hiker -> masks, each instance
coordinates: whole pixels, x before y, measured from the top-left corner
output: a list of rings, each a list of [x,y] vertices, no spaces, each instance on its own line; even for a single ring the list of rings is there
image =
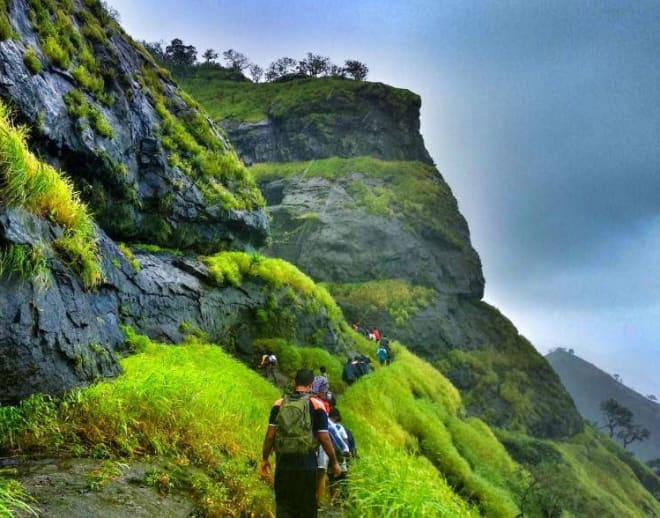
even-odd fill
[[[387,350],[381,343],[376,351],[376,355],[380,364],[380,365],[384,365],[388,358],[388,355]]]
[[[331,473],[327,473],[329,458],[323,449],[319,447],[318,455],[317,484],[317,503],[322,504],[327,491],[328,479],[334,480],[335,475]],[[347,441],[345,434],[341,434],[339,428],[335,427],[332,421],[328,421],[328,430],[335,452],[335,454],[341,465],[341,460],[350,454],[350,447]],[[334,408],[329,411],[329,415],[332,415],[335,410]]]
[[[339,495],[344,500],[346,497],[346,481],[348,470],[348,461],[351,455],[351,449],[349,445],[349,439],[347,431],[341,423],[341,414],[337,408],[333,408],[330,412],[329,417],[329,430],[332,436],[336,436],[338,441],[334,443],[335,445],[337,454],[340,459],[341,473],[338,477],[333,474],[329,474],[329,481],[332,503],[336,502]],[[353,447],[355,448],[354,440]]]
[[[319,370],[320,370],[320,375],[314,377],[312,385],[312,393],[321,396],[325,400],[327,400],[327,393],[329,390],[329,382],[325,366],[321,366]]]
[[[368,374],[372,371],[371,363],[371,359],[365,355],[361,354],[357,359],[357,364],[359,375],[358,377]]]
[[[334,476],[339,476],[341,471],[328,430],[328,416],[321,401],[310,394],[314,375],[309,369],[301,369],[296,373],[294,391],[275,402],[270,412],[269,425],[263,442],[261,472],[262,476],[267,477],[271,470],[269,456],[275,449],[276,457],[276,464],[274,485],[276,500],[276,517],[281,518],[317,518],[316,484],[317,480],[317,466],[316,449],[320,443],[329,459],[329,464]]]
[[[374,334],[375,340],[376,342],[380,342],[381,338],[381,334],[379,330],[379,329],[374,327],[372,330],[373,336]]]
[[[388,338],[384,335],[380,343],[381,347],[382,347],[386,350],[387,354],[386,365],[390,365],[390,364],[393,359],[393,354],[390,346],[390,342]]]
[[[349,387],[353,383],[358,379],[359,375],[357,371],[357,362],[351,357],[349,357],[343,369],[342,375],[342,379]]]
[[[261,360],[259,367],[265,369],[265,374],[266,378],[272,378],[275,382],[275,368],[278,362],[275,354],[269,349],[265,354],[262,355]]]

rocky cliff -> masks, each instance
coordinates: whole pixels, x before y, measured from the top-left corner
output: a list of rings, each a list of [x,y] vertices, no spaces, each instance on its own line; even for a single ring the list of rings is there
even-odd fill
[[[97,0],[17,0],[0,4],[0,244],[0,403],[15,401],[35,392],[55,393],[120,372],[117,354],[127,352],[122,324],[162,341],[177,342],[191,335],[201,335],[224,346],[244,360],[252,362],[254,339],[279,337],[299,345],[316,345],[338,353],[346,344],[334,304],[310,291],[301,273],[241,252],[215,254],[223,249],[244,250],[263,244],[269,232],[262,194],[222,133],[191,98],[179,90],[167,71],[157,66],[150,55],[128,37]],[[206,257],[189,257],[151,247],[154,253],[118,247],[112,237],[183,249],[185,254],[206,253]],[[223,277],[223,268],[231,270],[233,276]],[[275,278],[269,268],[288,278]]]
[[[193,73],[180,80],[225,127],[240,156],[253,164],[250,168],[267,200],[272,219],[273,241],[267,252],[293,262],[317,280],[327,282],[349,320],[365,326],[376,325],[435,363],[462,391],[468,411],[500,426],[525,429],[536,435],[556,437],[575,433],[583,426],[574,405],[550,366],[501,314],[482,301],[484,281],[479,258],[470,242],[468,227],[446,182],[430,162],[419,132],[419,98],[411,93],[382,85],[330,79],[291,81],[284,84],[251,85],[212,79],[207,70],[204,85]],[[365,117],[365,125],[345,123],[350,104]],[[370,115],[380,113],[387,108],[389,117],[377,117],[378,124],[370,125]],[[336,147],[320,145],[319,129]],[[290,99],[302,99],[300,105],[290,106]],[[359,94],[372,90],[379,94],[371,96]]]
[[[262,245],[268,233],[262,198],[220,131],[174,83],[167,72],[156,65],[150,55],[132,40],[110,16],[100,2],[83,0],[16,0],[7,3],[6,12],[2,13],[5,30],[0,38],[0,97],[11,102],[17,118],[33,128],[31,143],[45,159],[60,166],[71,175],[84,198],[92,205],[98,221],[114,238],[145,241],[209,252],[225,247],[249,247]]]
[[[205,262],[165,252],[122,251],[99,229],[98,243],[104,280],[95,290],[86,289],[79,278],[56,256],[48,257],[48,270],[42,282],[4,275],[0,288],[0,403],[13,402],[35,392],[55,393],[105,377],[119,375],[118,353],[126,353],[125,337],[120,326],[127,325],[142,333],[166,342],[180,343],[187,335],[200,333],[251,364],[255,361],[254,340],[273,336],[273,326],[281,326],[283,319],[277,308],[288,308],[287,329],[278,328],[276,336],[283,336],[293,343],[303,346],[315,345],[333,352],[341,352],[346,348],[342,330],[326,308],[312,297],[299,295],[284,286],[277,287],[257,276],[247,276],[238,284],[217,282]],[[20,210],[10,209],[0,213],[0,246],[4,250],[11,245],[49,247],[57,228]]]

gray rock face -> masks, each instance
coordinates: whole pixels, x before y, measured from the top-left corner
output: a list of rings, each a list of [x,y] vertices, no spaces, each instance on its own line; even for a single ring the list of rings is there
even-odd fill
[[[359,88],[350,90],[350,96],[340,88],[319,100],[309,103],[304,101],[286,113],[280,113],[277,105],[272,106],[268,118],[255,123],[233,120],[225,120],[220,122],[240,156],[247,163],[301,161],[336,156],[340,157],[371,156],[387,160],[414,160],[432,163],[419,130],[419,111],[421,104],[420,97],[408,91],[400,90],[378,83],[362,83]],[[291,81],[291,87],[295,89],[297,81]]]
[[[432,287],[442,293],[462,294],[480,297],[483,292],[483,277],[478,256],[469,244],[467,226],[464,221],[458,233],[465,236],[466,246],[457,246],[436,233],[422,232],[398,218],[369,213],[351,193],[349,187],[355,181],[368,181],[372,190],[386,186],[386,179],[369,177],[356,173],[341,178],[331,179],[298,176],[260,182],[260,186],[268,202],[272,218],[273,243],[268,252],[292,262],[318,281],[333,282],[361,282],[377,279],[403,278],[414,284]]]
[[[139,332],[165,342],[179,342],[185,338],[183,323],[207,333],[211,341],[220,343],[245,361],[253,361],[252,340],[269,336],[254,314],[273,296],[278,305],[289,308],[296,317],[287,337],[291,342],[306,345],[314,344],[336,352],[343,351],[345,346],[339,330],[323,313],[311,312],[290,303],[286,289],[273,290],[258,280],[247,280],[239,287],[217,287],[203,262],[165,254],[142,254],[138,256],[143,268],[137,273],[112,241],[100,231],[99,244],[107,281],[95,291],[85,291],[76,276],[52,256],[48,261],[52,275],[46,286],[35,286],[32,281],[3,278],[0,282],[0,403],[14,402],[36,392],[58,393],[75,386],[85,385],[102,377],[117,376],[121,371],[117,356],[124,351],[124,336],[119,324],[129,324]],[[18,244],[49,242],[58,229],[21,211],[11,210],[0,214],[0,247]]]
[[[111,107],[98,102],[91,94],[83,93],[86,101],[103,115],[115,132],[111,139],[92,130],[90,123],[69,115],[63,96],[79,86],[70,71],[52,66],[40,47],[39,37],[27,16],[28,6],[25,0],[10,2],[10,20],[20,39],[0,41],[0,97],[10,101],[17,111],[18,118],[34,128],[32,136],[43,158],[67,171],[95,212],[99,223],[114,237],[152,242],[157,239],[162,245],[188,247],[204,251],[213,251],[227,247],[240,248],[260,246],[268,236],[268,222],[263,210],[258,208],[252,211],[225,209],[208,201],[194,180],[179,167],[171,164],[158,135],[163,122],[147,89],[138,80],[143,67],[152,71],[163,90],[163,95],[178,107],[180,117],[191,117],[197,111],[184,102],[176,85],[158,73],[148,57],[136,49],[122,32],[113,32],[106,45],[94,44],[95,57],[101,67],[113,70],[114,74],[105,76],[105,94],[115,96]],[[33,48],[44,66],[42,72],[32,75],[23,62],[27,47]],[[229,147],[219,132],[207,121],[219,140]],[[78,8],[87,9],[82,3]]]

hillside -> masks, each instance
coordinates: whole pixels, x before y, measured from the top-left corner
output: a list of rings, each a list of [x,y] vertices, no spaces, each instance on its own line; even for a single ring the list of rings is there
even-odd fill
[[[326,282],[350,321],[366,326],[377,325],[440,368],[462,392],[469,412],[497,426],[521,429],[542,437],[569,436],[581,429],[580,417],[552,369],[506,318],[482,301],[484,282],[479,256],[471,245],[468,226],[447,183],[418,147],[424,145],[419,132],[419,97],[412,93],[384,85],[329,78],[294,80],[281,83],[261,84],[227,81],[220,69],[200,70],[177,75],[186,89],[201,102],[226,130],[240,157],[254,164],[249,168],[265,196],[272,219],[272,243],[265,252],[291,261],[317,281]],[[321,145],[314,126],[319,119],[328,142],[345,139],[365,144],[365,148],[336,148]],[[412,304],[397,298],[413,292],[425,294]],[[276,133],[247,131],[254,126],[277,127]],[[345,126],[349,111],[364,123]],[[407,143],[413,139],[417,144],[391,148],[390,142]],[[388,117],[376,116],[372,124],[371,116],[387,109]],[[356,109],[346,110],[351,102]]]
[[[599,406],[602,402],[612,398],[622,405],[630,409],[634,415],[634,422],[648,429],[651,433],[649,439],[641,442],[633,442],[628,448],[644,461],[660,458],[660,404],[652,401],[616,380],[609,374],[604,372],[594,365],[566,351],[558,349],[547,355],[547,359],[560,377],[563,384],[569,392],[583,418],[602,426],[605,422]]]
[[[266,85],[232,82],[233,94],[215,105],[252,116],[232,118],[228,134],[126,33],[98,0],[0,0],[0,516],[23,516],[36,509],[44,516],[271,516],[273,511],[272,480],[262,480],[256,471],[269,408],[298,368],[327,366],[345,421],[355,434],[361,454],[352,467],[344,516],[547,516],[660,517],[660,478],[583,422],[550,366],[499,312],[481,301],[484,281],[478,256],[470,244],[468,227],[448,186],[430,161],[419,132],[419,96],[381,84],[325,80]],[[394,361],[347,387],[340,380],[341,367],[357,352],[374,358],[374,344],[352,330],[348,318],[387,327],[393,339]],[[278,386],[255,372],[260,355],[271,348],[279,358]],[[363,253],[348,247],[352,228],[364,240],[373,233],[394,244]],[[266,115],[270,129],[263,134],[244,124]],[[245,167],[238,157],[252,153],[269,161]],[[320,268],[306,262],[308,240],[313,242]],[[274,135],[279,135],[280,157],[268,155]],[[272,235],[265,210],[266,197],[271,205]]]

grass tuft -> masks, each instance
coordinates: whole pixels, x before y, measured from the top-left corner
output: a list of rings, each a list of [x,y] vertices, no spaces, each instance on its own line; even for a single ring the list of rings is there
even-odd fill
[[[25,129],[11,125],[8,109],[0,102],[0,176],[2,180],[0,188],[0,198],[9,206],[21,207],[32,213],[44,218],[61,227],[63,232],[53,243],[53,247],[64,261],[70,265],[82,278],[84,285],[89,288],[96,286],[101,282],[103,275],[98,255],[96,229],[85,205],[81,202],[70,181],[50,166],[40,161],[28,150],[25,140]],[[43,266],[43,261],[39,260],[33,263]]]

